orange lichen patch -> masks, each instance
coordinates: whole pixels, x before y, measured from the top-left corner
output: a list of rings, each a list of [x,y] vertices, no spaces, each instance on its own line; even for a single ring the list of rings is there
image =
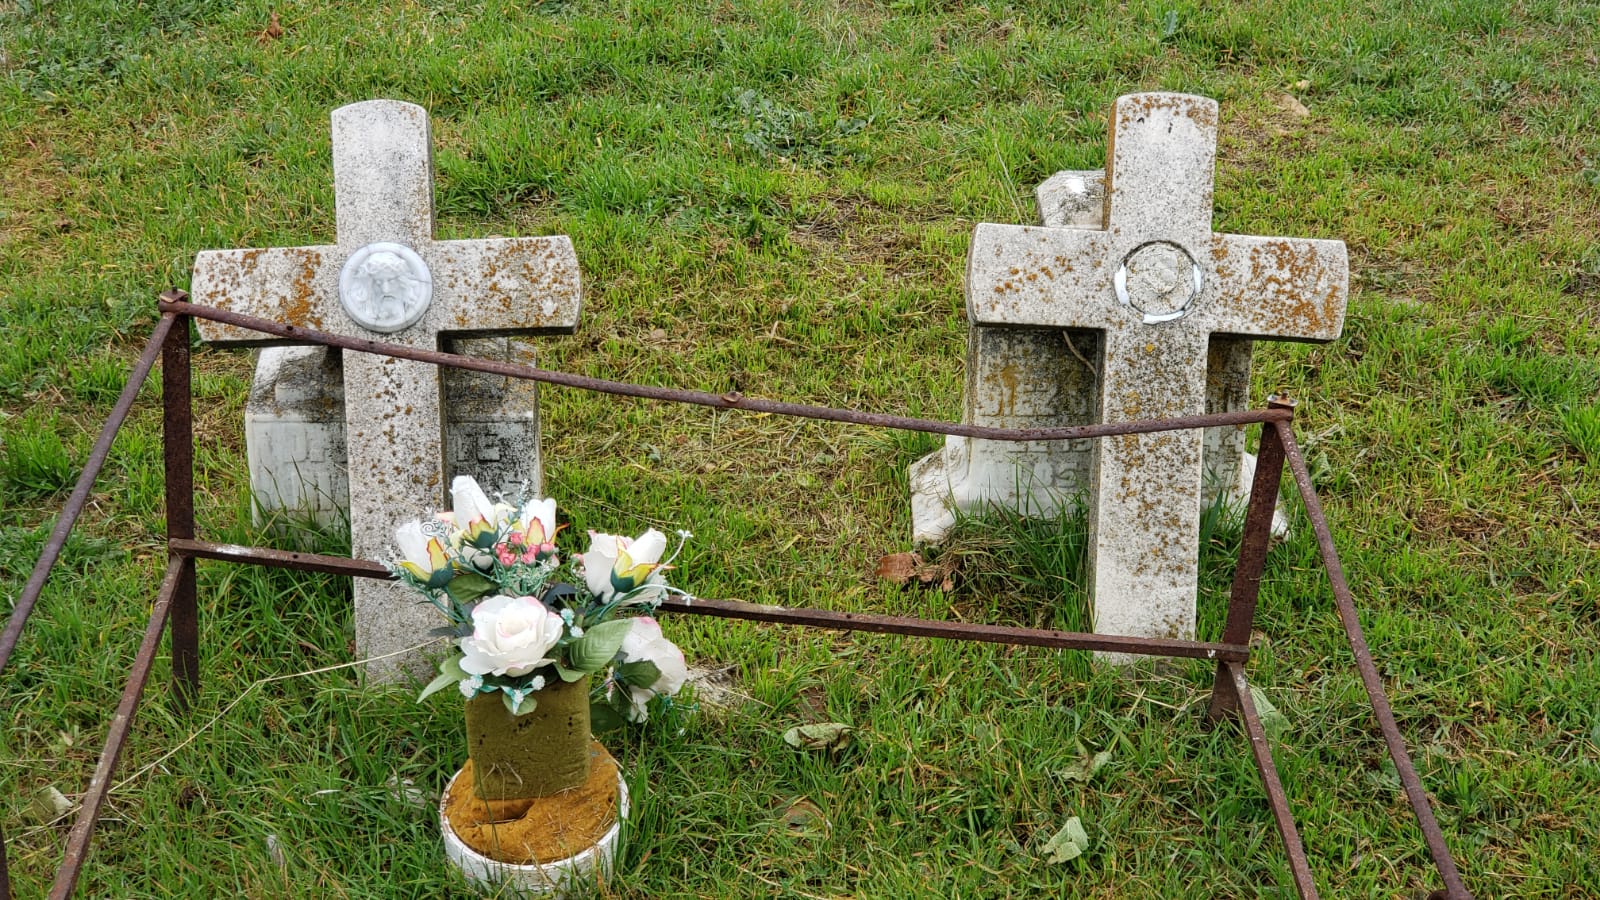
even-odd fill
[[[321,303],[315,289],[316,277],[323,263],[322,253],[316,248],[289,248],[281,252],[290,260],[294,277],[281,314],[284,322],[323,331],[323,319],[320,313]]]
[[[458,837],[476,852],[506,863],[521,865],[547,863],[574,856],[596,845],[617,820],[618,783],[616,762],[600,744],[591,741],[590,777],[579,787],[547,797],[489,802],[477,797],[473,789],[475,778],[471,759],[453,783],[445,801],[445,815]]]

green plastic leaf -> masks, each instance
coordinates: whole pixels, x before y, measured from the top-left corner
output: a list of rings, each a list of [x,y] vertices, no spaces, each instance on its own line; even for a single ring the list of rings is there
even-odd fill
[[[557,662],[554,667],[562,681],[568,683],[576,682],[590,673],[568,668]]]
[[[1251,684],[1250,689],[1251,697],[1264,730],[1271,734],[1277,734],[1288,728],[1289,723],[1287,719],[1270,701],[1263,690]]]
[[[627,619],[614,619],[587,629],[584,636],[568,646],[568,656],[570,667],[584,673],[593,673],[604,667],[615,657],[631,627]]]
[[[440,674],[426,685],[417,698],[419,703],[433,694],[470,677],[460,668],[460,656],[451,656],[439,663]]]
[[[660,679],[661,673],[659,667],[653,662],[649,660],[635,660],[617,668],[617,677],[625,683],[634,686],[648,689]]]
[[[511,692],[502,690],[501,696],[505,708],[514,716],[518,716],[533,712],[537,706],[536,692],[530,692],[524,695],[520,703],[516,701]]]
[[[788,730],[783,736],[785,742],[796,749],[819,751],[837,751],[849,746],[852,741],[852,727],[842,723],[830,722],[795,727]]]
[[[1068,862],[1079,857],[1088,849],[1089,839],[1079,817],[1073,816],[1067,820],[1063,827],[1046,843],[1041,852],[1043,860],[1050,864],[1059,864]]]
[[[626,723],[626,719],[608,703],[600,702],[591,704],[590,712],[591,716],[591,732],[598,735],[605,732],[612,731],[622,728]]]
[[[450,580],[446,586],[446,590],[451,599],[461,605],[470,604],[482,597],[499,590],[499,584],[476,572],[463,572]]]

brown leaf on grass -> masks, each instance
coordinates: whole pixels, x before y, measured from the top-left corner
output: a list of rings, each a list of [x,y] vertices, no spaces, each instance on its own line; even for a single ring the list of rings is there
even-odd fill
[[[1283,93],[1274,98],[1274,104],[1281,110],[1297,117],[1303,118],[1310,116],[1310,110],[1291,94]]]
[[[275,11],[271,11],[268,26],[258,34],[258,40],[262,43],[266,43],[270,41],[279,39],[284,35],[285,31],[280,22],[279,14]]]
[[[959,567],[959,558],[952,554],[948,554],[937,562],[925,562],[917,552],[907,552],[887,555],[879,559],[874,572],[881,579],[900,585],[908,584],[914,579],[924,585],[938,584],[940,590],[948,592],[954,589],[954,575]]]
[[[775,821],[786,833],[797,836],[826,836],[831,828],[831,824],[824,813],[815,803],[804,797],[795,797],[781,804],[775,815]]]
[[[878,561],[875,572],[878,578],[902,585],[908,583],[915,575],[922,563],[919,554],[912,552],[885,555]]]

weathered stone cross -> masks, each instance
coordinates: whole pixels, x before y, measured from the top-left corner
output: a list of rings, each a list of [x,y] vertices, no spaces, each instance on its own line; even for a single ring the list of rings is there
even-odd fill
[[[972,241],[967,277],[968,315],[976,325],[1095,329],[1103,332],[1099,406],[1104,423],[1203,414],[1208,343],[1212,334],[1309,341],[1332,341],[1340,332],[1347,295],[1348,273],[1345,246],[1337,241],[1213,234],[1211,227],[1218,106],[1207,98],[1172,94],[1142,94],[1119,97],[1113,108],[1103,231],[979,224]],[[1195,628],[1202,435],[1192,430],[1105,439],[1097,443],[1090,474],[1090,565],[1095,629],[1098,633],[1191,638]]]
[[[434,241],[430,130],[426,110],[409,103],[381,100],[348,105],[332,112],[332,141],[336,199],[336,246],[207,251],[197,255],[191,286],[194,302],[337,334],[437,350],[444,334],[479,336],[574,331],[580,312],[579,270],[572,244],[566,236],[465,241]],[[446,497],[439,370],[431,365],[362,353],[345,355],[344,386],[353,554],[376,559],[389,554],[396,525],[444,507]],[[438,612],[395,583],[355,579],[356,649],[361,656],[381,656],[420,643],[439,622]],[[277,343],[258,333],[201,320],[201,338],[222,346]],[[384,679],[422,671],[421,656],[411,654],[370,663],[368,673]]]

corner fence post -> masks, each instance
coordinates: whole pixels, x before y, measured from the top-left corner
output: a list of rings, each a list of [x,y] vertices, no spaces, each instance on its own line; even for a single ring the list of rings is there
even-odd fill
[[[195,557],[172,548],[172,540],[195,538],[193,491],[193,434],[190,345],[190,316],[179,314],[162,347],[163,429],[166,515],[169,558],[175,551],[182,561],[174,589],[169,623],[174,681],[172,699],[177,709],[186,710],[200,689]],[[188,299],[187,293],[174,288],[160,295],[163,302],[182,302]]]
[[[12,900],[12,893],[9,879],[6,846],[3,825],[0,825],[0,900]]]
[[[1272,520],[1276,506],[1285,458],[1283,445],[1274,422],[1262,423],[1257,460],[1223,635],[1222,642],[1244,646],[1249,645],[1266,555],[1271,543]],[[1240,713],[1240,700],[1235,689],[1235,682],[1224,662],[1218,662],[1213,691],[1207,715],[1210,722]],[[1292,417],[1295,402],[1275,394],[1268,397],[1268,409],[1288,411]]]
[[[1332,534],[1304,459],[1286,423],[1275,423],[1293,477],[1303,502],[1334,597],[1335,607],[1385,743],[1435,866],[1446,886],[1429,896],[1453,900],[1472,900],[1448,847],[1422,783],[1409,754],[1383,687],[1383,679],[1361,629],[1359,614],[1337,553]]]

